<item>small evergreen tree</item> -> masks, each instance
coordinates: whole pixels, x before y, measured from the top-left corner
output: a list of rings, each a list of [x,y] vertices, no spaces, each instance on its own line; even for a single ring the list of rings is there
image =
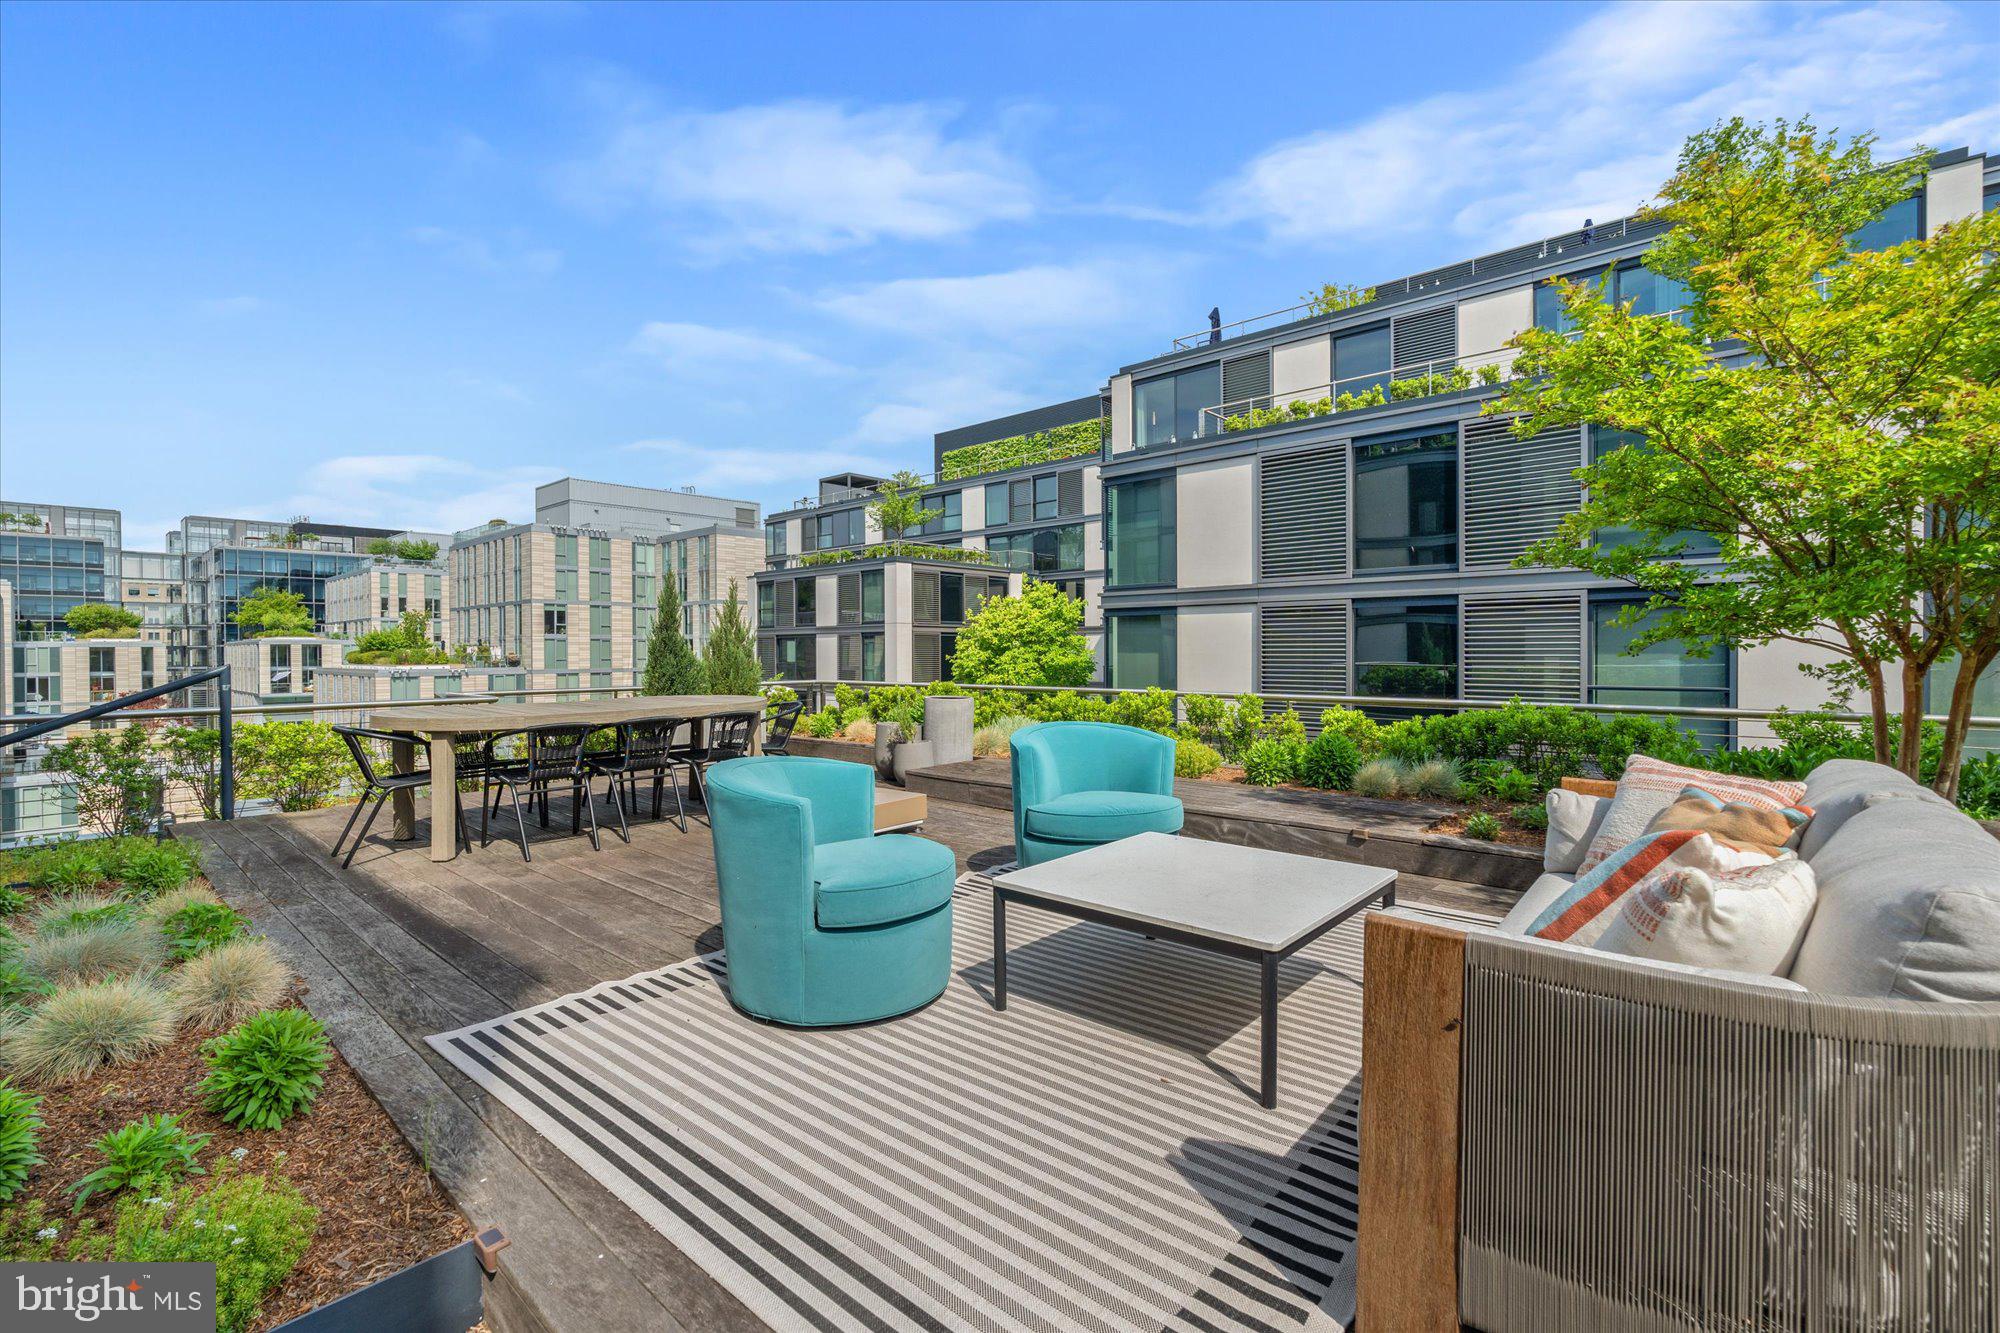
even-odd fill
[[[745,617],[736,580],[731,580],[726,603],[710,635],[704,655],[708,694],[753,695],[759,692],[761,674],[750,627]]]
[[[649,641],[641,688],[642,693],[649,696],[665,696],[699,694],[706,692],[707,677],[702,661],[681,631],[682,607],[676,579],[670,573],[662,579],[662,589]]]

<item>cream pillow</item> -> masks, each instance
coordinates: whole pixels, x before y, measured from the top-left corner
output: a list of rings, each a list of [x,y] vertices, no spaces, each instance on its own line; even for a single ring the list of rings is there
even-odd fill
[[[1623,896],[1593,946],[1607,953],[1748,973],[1783,975],[1789,971],[1817,903],[1817,886],[1812,866],[1789,852],[1768,863],[1734,869],[1677,868],[1648,878]]]
[[[1544,867],[1550,872],[1575,873],[1580,869],[1586,852],[1613,802],[1611,798],[1587,795],[1557,787],[1548,791],[1545,800],[1547,826],[1545,834]]]

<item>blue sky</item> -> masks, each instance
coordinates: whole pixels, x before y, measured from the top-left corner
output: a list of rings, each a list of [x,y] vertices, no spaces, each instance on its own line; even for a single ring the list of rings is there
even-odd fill
[[[567,473],[788,503],[824,471],[928,466],[933,431],[1092,391],[1119,365],[1159,353],[1219,303],[1227,320],[1285,306],[1319,283],[1376,281],[1622,213],[1649,197],[1684,134],[1726,115],[1799,115],[1908,144],[2000,150],[2000,23],[1982,6],[1567,5],[671,7],[516,5],[0,6],[0,489],[11,499],[113,504],[126,511],[128,546],[151,547],[187,511],[447,528],[530,514],[533,484]]]

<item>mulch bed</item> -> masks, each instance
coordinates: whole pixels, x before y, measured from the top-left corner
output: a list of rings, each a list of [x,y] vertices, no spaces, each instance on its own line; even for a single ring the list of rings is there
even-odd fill
[[[95,1195],[82,1213],[72,1216],[70,1186],[102,1162],[89,1146],[102,1135],[148,1113],[179,1112],[185,1129],[214,1135],[200,1156],[209,1172],[235,1148],[245,1148],[242,1170],[283,1174],[319,1212],[315,1238],[300,1263],[267,1299],[257,1329],[266,1329],[471,1238],[472,1230],[396,1126],[337,1051],[325,1072],[324,1088],[310,1110],[273,1131],[236,1130],[203,1108],[196,1086],[207,1072],[198,1047],[210,1033],[186,1029],[173,1044],[139,1061],[107,1068],[81,1081],[32,1090],[42,1094],[41,1114],[47,1125],[39,1143],[45,1159],[10,1206],[38,1197],[46,1204],[47,1220],[70,1234],[75,1218],[94,1218],[108,1230],[115,1210],[115,1196]],[[298,1003],[302,986],[285,1003]]]

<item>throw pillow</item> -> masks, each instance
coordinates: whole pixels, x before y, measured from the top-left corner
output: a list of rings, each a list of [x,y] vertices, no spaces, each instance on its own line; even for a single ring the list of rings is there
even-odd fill
[[[1548,872],[1576,873],[1612,802],[1610,797],[1591,796],[1558,787],[1547,792],[1545,803],[1548,820],[1544,845],[1544,867]]]
[[[1742,802],[1725,802],[1722,798],[1698,786],[1688,786],[1672,804],[1655,816],[1645,831],[1651,833],[1674,829],[1706,831],[1723,845],[1740,850],[1756,851],[1775,858],[1788,842],[1796,838],[1812,816],[1812,809],[1798,804],[1771,811]]]
[[[1593,945],[1610,923],[1610,912],[1620,899],[1652,875],[1687,868],[1719,871],[1766,863],[1769,857],[1724,847],[1707,833],[1693,830],[1672,830],[1644,836],[1622,847],[1576,880],[1542,910],[1524,933],[1543,939]]]
[[[1594,947],[1602,951],[1634,957],[1763,975],[1787,974],[1812,917],[1818,891],[1812,866],[1790,852],[1767,864],[1720,872],[1682,866],[1650,877],[1624,895]]]
[[[1641,755],[1633,755],[1618,783],[1616,796],[1579,868],[1586,872],[1611,853],[1643,834],[1656,816],[1673,802],[1687,786],[1696,785],[1728,802],[1738,802],[1774,811],[1800,802],[1805,784],[1744,778],[1685,767]]]

